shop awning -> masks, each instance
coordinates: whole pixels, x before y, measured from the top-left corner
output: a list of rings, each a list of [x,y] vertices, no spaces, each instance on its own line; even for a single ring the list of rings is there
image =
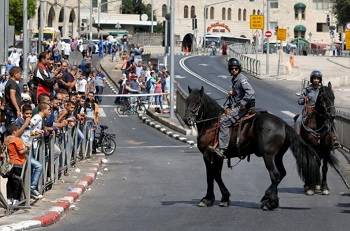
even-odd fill
[[[303,3],[299,2],[300,3],[296,3],[294,6],[294,9],[300,9],[304,10],[306,7],[307,6]]]
[[[302,25],[297,25],[294,27],[294,31],[299,32],[306,32],[306,27]]]

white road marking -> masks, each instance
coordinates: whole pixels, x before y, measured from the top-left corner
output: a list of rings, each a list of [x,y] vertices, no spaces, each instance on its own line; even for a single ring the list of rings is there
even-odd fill
[[[197,65],[204,66],[208,66],[208,64],[206,64],[202,63],[204,64],[199,64]]]
[[[285,114],[290,117],[293,118],[297,115],[289,111],[280,111],[284,114]]]
[[[178,75],[175,75],[175,78],[179,79],[183,79],[187,77],[179,75]]]
[[[213,87],[226,95],[227,91],[221,87],[206,79],[196,73],[192,71],[187,67],[185,66],[184,61],[190,58],[191,58],[191,55],[190,57],[186,57],[180,60],[179,63],[182,68],[183,69],[190,74],[200,80]]]
[[[225,75],[218,75],[217,77],[226,79],[230,76]]]
[[[122,115],[118,113],[117,108],[114,108],[114,110],[118,117],[123,118],[125,118],[129,116],[127,115]]]

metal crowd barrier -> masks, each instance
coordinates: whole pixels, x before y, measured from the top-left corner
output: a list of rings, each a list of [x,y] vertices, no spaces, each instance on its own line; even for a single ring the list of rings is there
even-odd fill
[[[86,159],[92,156],[93,135],[92,122],[87,121],[85,124],[77,123],[73,128],[66,127],[48,136],[42,136],[34,138],[31,149],[29,151],[35,160],[39,161],[42,166],[42,173],[39,181],[38,190],[42,194],[51,189],[53,184],[58,182],[62,175],[67,173],[70,168],[80,160]],[[0,206],[4,208],[7,214],[12,214],[13,209],[24,208],[30,208],[31,202],[30,198],[31,170],[31,159],[28,155],[25,166],[24,166],[21,179],[23,183],[23,194],[24,200],[20,202],[18,206],[12,206],[8,205],[7,201],[2,192],[0,190]]]
[[[252,58],[246,55],[244,55],[236,51],[235,51],[233,47],[230,47],[229,50],[229,58],[235,58],[239,60],[241,62],[242,68],[243,71],[247,72],[256,77],[261,75],[261,65],[260,61],[254,58]]]
[[[181,85],[177,85],[176,90],[176,112],[181,119],[183,119],[185,115],[186,106],[186,102],[185,101],[188,95],[180,86]]]

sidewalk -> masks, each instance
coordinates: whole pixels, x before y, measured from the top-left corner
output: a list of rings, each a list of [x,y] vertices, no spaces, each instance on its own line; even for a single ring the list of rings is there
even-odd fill
[[[79,201],[82,194],[91,190],[90,186],[95,180],[103,161],[102,156],[94,155],[91,159],[85,160],[77,163],[75,168],[72,168],[68,173],[59,180],[59,183],[52,185],[53,189],[45,193],[43,199],[39,200],[32,205],[30,209],[21,209],[8,216],[4,216],[0,218],[0,231],[11,230],[22,230],[48,226],[58,221],[64,214],[70,210],[78,209],[75,203]]]

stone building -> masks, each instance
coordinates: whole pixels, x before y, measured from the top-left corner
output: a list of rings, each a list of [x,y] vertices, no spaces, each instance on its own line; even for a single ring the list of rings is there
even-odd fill
[[[250,30],[250,15],[259,14],[266,15],[267,4],[267,0],[233,0],[229,1],[207,0],[176,0],[176,12],[175,33],[180,36],[180,41],[184,38],[191,38],[191,36],[186,36],[194,33],[199,44],[204,33],[213,32],[229,33],[238,37],[246,37],[252,39],[254,35],[258,36],[261,40],[265,31],[258,30]],[[289,41],[299,37],[304,39],[309,42],[314,43],[330,44],[332,42],[339,42],[339,36],[335,29],[330,31],[328,26],[336,26],[336,21],[331,12],[333,4],[333,0],[269,0],[270,8],[270,19],[268,23],[269,29],[273,31],[276,27],[287,28],[287,40]],[[168,0],[157,0],[153,7],[158,20],[163,21],[166,13],[167,5]],[[192,18],[196,15],[198,27],[196,31],[192,31]],[[151,4],[152,0],[143,0],[147,4]],[[329,25],[327,23],[327,14],[329,17]],[[204,20],[204,11],[206,11],[206,16]],[[267,22],[265,16],[265,30]],[[275,35],[270,39],[275,40]]]
[[[44,27],[51,27],[55,30],[60,31],[61,37],[66,38],[70,36],[76,37],[78,34],[78,0],[46,0],[43,2],[44,6],[44,17],[43,21],[44,23]],[[30,21],[30,25],[29,27],[33,33],[39,32],[38,31],[40,23],[40,1],[38,0],[36,6],[36,13]]]

